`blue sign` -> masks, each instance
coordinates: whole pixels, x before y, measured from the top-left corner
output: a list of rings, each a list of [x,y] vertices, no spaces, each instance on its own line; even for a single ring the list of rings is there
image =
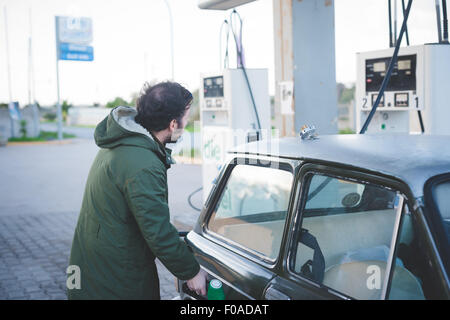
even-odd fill
[[[87,45],[92,42],[93,37],[92,26],[92,21],[90,18],[82,17],[78,17],[56,16],[57,40],[59,42],[63,42],[70,43]]]
[[[59,59],[62,60],[88,61],[93,61],[94,57],[93,52],[93,47],[91,46],[81,45],[69,43],[59,43]]]
[[[61,52],[60,55],[59,59],[61,60],[65,60],[84,61],[93,61],[94,59],[93,53],[88,53],[70,52]]]
[[[89,45],[92,41],[92,21],[90,18],[78,17],[64,17],[56,16],[55,19],[56,32],[57,58],[59,60],[86,61],[94,61],[93,47]]]
[[[92,54],[93,52],[93,47],[91,46],[82,45],[67,43],[60,43],[60,48],[61,52],[70,52],[87,53]]]

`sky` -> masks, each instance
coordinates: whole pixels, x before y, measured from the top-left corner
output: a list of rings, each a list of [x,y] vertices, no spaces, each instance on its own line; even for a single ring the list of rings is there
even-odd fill
[[[132,94],[138,93],[145,82],[170,80],[171,76],[170,26],[169,13],[164,0],[0,0],[0,102],[9,102],[7,51],[5,25],[5,12],[6,8],[12,100],[18,101],[23,105],[28,103],[29,81],[29,39],[31,33],[35,99],[42,105],[53,105],[57,99],[55,28],[54,16],[75,16],[90,17],[93,23],[94,62],[59,61],[61,99],[77,105],[104,104],[118,96],[130,101]],[[217,72],[222,68],[221,60],[225,47],[224,37],[220,38],[220,31],[223,21],[229,18],[231,11],[202,10],[197,7],[198,0],[168,0],[172,11],[174,36],[174,80],[193,90],[198,89],[201,73]],[[389,43],[387,0],[335,0],[336,80],[348,84],[356,80],[356,53],[387,48]],[[247,68],[268,68],[270,94],[274,94],[274,44],[272,0],[258,0],[236,8],[243,19],[243,41]],[[437,42],[435,2],[431,0],[414,0],[408,23],[410,45]],[[230,67],[236,66],[234,45],[230,38]],[[401,26],[401,0],[398,4],[398,31]]]

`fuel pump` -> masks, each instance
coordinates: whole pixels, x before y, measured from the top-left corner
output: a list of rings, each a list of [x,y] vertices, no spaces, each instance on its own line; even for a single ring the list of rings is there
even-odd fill
[[[225,159],[227,150],[231,147],[241,144],[270,137],[270,100],[268,88],[268,69],[250,69],[246,70],[257,112],[253,108],[253,104],[244,74],[241,69],[226,68],[222,73],[211,73],[202,75],[199,98],[200,106],[200,117],[202,140],[202,158],[203,194],[205,199],[209,193],[213,180],[219,172],[220,166]]]
[[[450,96],[448,90],[450,86],[450,44],[426,44],[417,46],[401,47],[390,78],[375,114],[367,130],[368,133],[398,132],[408,133],[421,131],[417,110],[422,112],[424,133],[437,134],[450,134],[450,126],[448,122],[450,118]],[[356,87],[357,131],[360,130],[375,102],[394,50],[394,48],[374,51],[357,54],[357,78]]]

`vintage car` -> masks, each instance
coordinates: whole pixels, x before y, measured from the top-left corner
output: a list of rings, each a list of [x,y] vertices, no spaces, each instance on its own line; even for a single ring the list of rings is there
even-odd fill
[[[211,277],[222,281],[226,299],[368,299],[449,299],[450,180],[450,136],[400,135],[326,135],[304,140],[298,137],[248,143],[232,150],[212,189],[194,228],[184,237],[202,267]],[[184,282],[178,280],[178,289],[181,299],[205,299],[189,290]]]

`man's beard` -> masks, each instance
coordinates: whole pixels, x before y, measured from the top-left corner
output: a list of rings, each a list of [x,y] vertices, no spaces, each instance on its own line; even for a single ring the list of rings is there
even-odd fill
[[[182,130],[179,130],[177,133],[177,129],[174,133],[167,137],[166,142],[167,143],[176,143],[182,141]]]

